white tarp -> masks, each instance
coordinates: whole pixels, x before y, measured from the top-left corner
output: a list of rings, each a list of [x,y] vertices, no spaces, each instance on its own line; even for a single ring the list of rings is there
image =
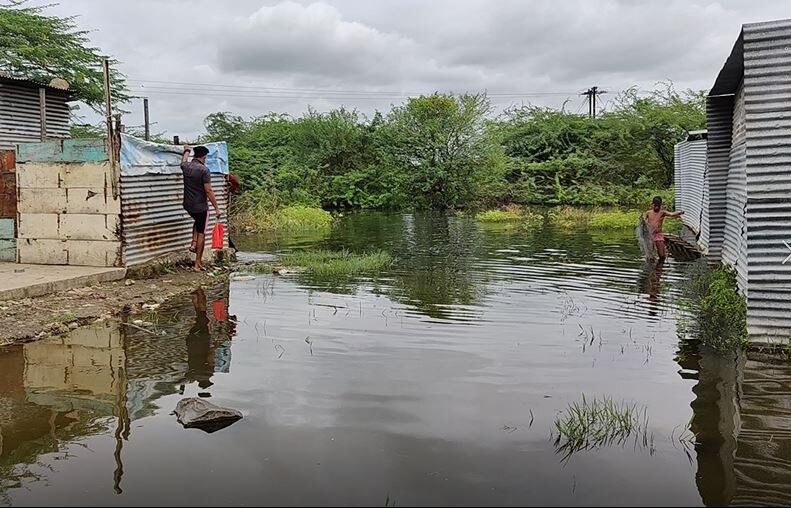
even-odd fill
[[[125,134],[121,134],[120,167],[122,176],[138,176],[148,174],[167,174],[180,173],[181,158],[183,150],[183,146],[159,144],[147,141]],[[209,151],[206,161],[206,165],[211,173],[228,174],[228,151],[226,142],[216,142],[203,144]]]

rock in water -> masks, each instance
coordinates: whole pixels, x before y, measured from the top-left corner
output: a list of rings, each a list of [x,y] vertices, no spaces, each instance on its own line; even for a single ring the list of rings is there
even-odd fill
[[[230,425],[244,416],[238,410],[220,407],[213,404],[203,399],[194,397],[189,397],[179,401],[174,411],[180,423],[186,428],[196,427],[209,433],[217,431]]]

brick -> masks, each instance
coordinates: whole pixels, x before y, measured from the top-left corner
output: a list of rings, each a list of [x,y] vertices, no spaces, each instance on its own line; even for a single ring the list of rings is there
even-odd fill
[[[34,188],[38,189],[45,188],[56,188],[60,187],[60,176],[61,168],[65,164],[41,163],[36,163],[31,162],[20,164],[16,172],[18,188]]]
[[[17,203],[18,213],[63,213],[66,209],[66,189],[61,189],[57,188],[51,189],[39,189],[21,188],[17,190],[19,198]]]
[[[68,264],[68,253],[66,247],[66,243],[59,240],[45,239],[17,239],[17,255],[19,263],[46,264],[50,264],[63,265]]]
[[[97,214],[120,214],[120,200],[113,200],[112,196],[112,192],[110,188],[78,188],[76,189],[65,189],[66,193],[66,213]]]
[[[59,166],[61,185],[69,189],[82,188],[105,188],[110,185],[112,177],[112,170],[109,162],[99,162],[95,163],[71,163],[63,164]]]
[[[18,237],[25,239],[59,239],[59,218],[58,214],[48,214],[20,213],[18,221]]]
[[[118,215],[91,214],[67,214],[60,215],[59,238],[67,240],[117,240],[117,235]]]
[[[68,264],[82,266],[97,266],[108,267],[120,265],[120,247],[121,245],[119,241],[99,241],[71,240],[65,243],[68,249]]]

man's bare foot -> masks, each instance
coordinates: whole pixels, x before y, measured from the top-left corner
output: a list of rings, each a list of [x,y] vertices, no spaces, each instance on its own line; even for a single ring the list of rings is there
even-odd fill
[[[206,268],[202,266],[193,266],[192,271],[197,272],[205,272],[206,270]]]

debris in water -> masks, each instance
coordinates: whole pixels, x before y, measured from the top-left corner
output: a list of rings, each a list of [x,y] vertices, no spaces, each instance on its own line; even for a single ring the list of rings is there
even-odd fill
[[[235,275],[231,277],[232,282],[233,281],[246,281],[255,280],[257,276],[253,275],[246,274],[242,274],[240,275]]]
[[[126,286],[130,286],[136,283],[135,282],[135,281],[131,279],[126,279],[124,283]]]
[[[234,409],[220,407],[200,398],[195,397],[183,398],[178,402],[174,412],[179,422],[186,428],[198,428],[208,433],[211,433],[226,427],[234,423],[243,417],[242,413]]]
[[[159,303],[154,303],[150,304],[143,304],[142,307],[143,310],[153,310],[157,309],[160,305]]]

